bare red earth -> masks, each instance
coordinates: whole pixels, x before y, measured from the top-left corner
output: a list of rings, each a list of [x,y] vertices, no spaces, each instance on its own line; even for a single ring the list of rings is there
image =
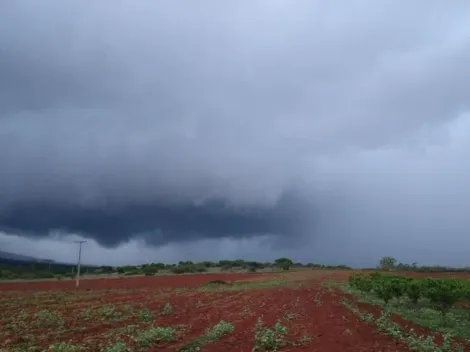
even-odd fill
[[[155,287],[166,287],[170,288],[179,287],[196,287],[213,280],[221,280],[234,281],[259,277],[263,274],[229,274],[208,274],[192,275],[140,277],[105,278],[99,279],[91,279],[81,280],[79,290],[86,290],[115,289],[133,289]],[[75,281],[37,281],[35,282],[0,282],[0,291],[23,291],[27,290],[36,291],[65,291],[75,289]]]
[[[150,277],[126,279],[83,281],[85,290],[72,295],[52,292],[38,296],[35,291],[15,292],[2,292],[0,304],[0,315],[6,323],[10,317],[18,316],[20,311],[27,311],[31,320],[25,322],[25,333],[12,333],[0,326],[0,350],[10,348],[24,342],[28,336],[36,336],[35,342],[40,344],[40,348],[46,350],[51,343],[64,342],[84,346],[86,351],[95,352],[101,351],[117,340],[125,341],[135,351],[139,351],[132,334],[117,332],[134,324],[139,325],[139,329],[146,329],[150,325],[140,322],[136,313],[118,321],[105,321],[99,314],[99,308],[109,304],[123,312],[126,306],[132,305],[135,312],[145,308],[156,317],[155,324],[159,326],[171,326],[179,330],[177,342],[170,345],[159,345],[149,351],[177,351],[198,339],[209,329],[222,320],[233,323],[236,329],[231,336],[225,337],[214,344],[205,346],[203,350],[210,352],[251,352],[255,344],[255,326],[259,317],[270,327],[278,321],[289,329],[285,345],[280,351],[371,352],[399,352],[408,351],[406,346],[379,332],[357,318],[339,302],[343,296],[320,285],[321,281],[336,275],[329,273],[325,275],[319,274],[300,283],[296,281],[295,287],[282,287],[251,290],[203,292],[196,288],[211,280],[242,281],[264,280],[270,277],[238,274]],[[65,317],[65,328],[60,332],[53,328],[41,330],[33,323],[37,312],[46,309],[59,312]],[[47,282],[43,283],[18,283],[5,285],[6,290],[21,290],[26,287],[30,290],[68,290],[68,282]],[[161,315],[162,307],[169,302],[173,308],[173,315]],[[91,304],[93,308],[93,319],[85,319],[84,312]],[[12,299],[21,297],[21,307],[7,302]],[[56,297],[71,297],[71,301],[60,301]],[[175,287],[186,287],[186,290],[176,290]]]
[[[295,290],[287,288],[232,293],[228,295],[221,293],[193,297],[207,302],[207,306],[197,309],[189,305],[182,315],[169,318],[164,322],[171,325],[179,323],[189,323],[197,328],[180,345],[163,348],[158,348],[158,351],[174,351],[176,347],[182,346],[203,333],[207,326],[213,326],[221,320],[229,321],[235,324],[235,334],[203,350],[210,352],[220,352],[233,351],[248,352],[252,351],[254,344],[254,330],[258,317],[262,318],[267,325],[271,326],[279,320],[290,330],[287,338],[288,344],[281,351],[307,351],[311,352],[320,351],[337,352],[352,351],[408,351],[406,346],[393,340],[389,337],[381,334],[368,325],[360,321],[340,304],[340,296],[322,288],[304,288]],[[300,344],[305,337],[310,338],[311,342]],[[211,302],[217,302],[214,306]]]

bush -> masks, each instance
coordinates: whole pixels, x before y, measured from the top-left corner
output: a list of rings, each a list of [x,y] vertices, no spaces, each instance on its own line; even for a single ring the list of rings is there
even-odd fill
[[[394,297],[398,299],[399,298],[403,296],[407,290],[408,282],[407,278],[401,277],[392,277],[389,279],[390,283],[390,288]]]
[[[412,303],[416,305],[421,297],[423,296],[424,290],[423,284],[421,280],[416,279],[412,279],[407,283],[406,292],[407,296],[408,296]]]
[[[386,279],[381,279],[383,280],[378,280],[374,282],[374,291],[380,299],[384,300],[385,304],[389,304],[388,303],[394,296],[394,292],[393,285],[391,281]]]
[[[436,310],[440,311],[443,316],[459,301],[470,299],[470,283],[464,280],[452,279],[436,279],[432,278],[422,279],[407,278],[399,276],[383,275],[379,273],[375,273],[368,276],[364,275],[351,275],[349,279],[349,285],[354,288],[366,293],[372,292],[387,304],[394,297],[398,299],[405,295],[410,299],[413,304],[417,304],[420,298],[425,298],[429,300]]]
[[[370,276],[362,275],[355,275],[357,274],[353,275],[349,278],[349,282],[352,287],[356,288],[362,292],[367,293],[371,291],[373,287],[373,281],[371,277]]]
[[[429,278],[425,280],[425,289],[424,293],[425,297],[429,299],[433,304],[435,308],[445,315],[448,311],[451,308],[460,300],[464,297],[464,287],[460,281],[453,279],[437,279]]]

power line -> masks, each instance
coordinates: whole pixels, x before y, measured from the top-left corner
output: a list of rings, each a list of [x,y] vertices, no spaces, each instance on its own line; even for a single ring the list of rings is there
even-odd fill
[[[79,244],[79,250],[77,266],[76,284],[76,288],[80,287],[79,286],[80,271],[81,259],[82,244],[88,242],[85,240],[78,240],[73,242]]]

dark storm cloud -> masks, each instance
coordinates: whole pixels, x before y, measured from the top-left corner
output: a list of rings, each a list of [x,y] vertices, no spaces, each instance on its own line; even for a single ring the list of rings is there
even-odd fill
[[[202,238],[237,237],[246,237],[267,234],[290,236],[300,236],[305,230],[305,215],[306,203],[287,194],[271,207],[262,208],[246,207],[234,207],[221,200],[213,200],[198,204],[171,204],[163,202],[159,204],[126,204],[114,206],[110,204],[99,208],[85,208],[62,203],[57,205],[28,203],[9,207],[0,217],[0,222],[7,231],[39,236],[46,234],[53,230],[69,233],[81,234],[95,238],[99,244],[106,246],[115,246],[128,241],[134,237],[140,237],[150,244],[159,245]]]
[[[246,238],[266,234],[280,235],[270,250],[283,252],[289,245],[307,259],[314,247],[318,256],[363,260],[369,255],[362,249],[371,244],[371,252],[417,250],[426,237],[433,239],[425,253],[436,253],[438,248],[461,249],[469,225],[464,210],[470,206],[466,190],[470,144],[467,131],[469,127],[470,83],[470,2],[414,1],[405,5],[395,2],[277,1],[223,1],[186,2],[116,1],[86,2],[80,1],[0,2],[0,225],[6,232],[37,237],[58,230],[94,237],[102,245],[113,246],[139,236],[154,244],[181,243],[196,239]],[[290,240],[309,237],[311,243]],[[442,232],[454,239],[444,243]]]

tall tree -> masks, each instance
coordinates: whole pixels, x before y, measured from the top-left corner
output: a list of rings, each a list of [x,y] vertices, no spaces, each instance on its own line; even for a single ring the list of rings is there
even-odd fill
[[[292,265],[293,265],[293,261],[291,259],[287,258],[278,258],[280,259],[276,259],[275,262],[276,266],[283,269],[284,270],[289,270]]]

